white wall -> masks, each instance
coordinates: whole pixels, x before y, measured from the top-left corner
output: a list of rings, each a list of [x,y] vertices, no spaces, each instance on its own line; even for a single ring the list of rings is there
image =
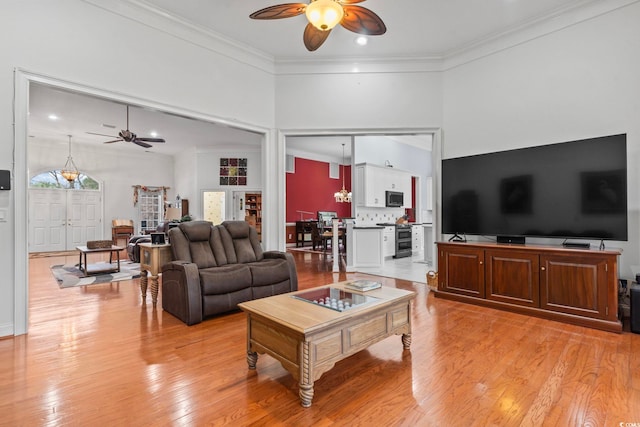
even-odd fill
[[[202,203],[201,196],[203,190],[227,191],[227,201],[232,200],[231,196],[234,191],[243,191],[247,192],[256,191],[260,191],[264,193],[264,187],[262,177],[263,170],[262,165],[262,152],[259,150],[233,150],[226,149],[222,150],[209,150],[197,153],[197,170],[198,200],[197,205],[199,210],[197,212],[198,217],[202,217]],[[247,186],[238,186],[220,185],[219,180],[219,158],[247,158],[248,171],[247,172]],[[263,211],[263,221],[269,220],[269,215],[265,216]]]
[[[198,181],[195,177],[198,169],[197,160],[197,151],[194,147],[180,153],[174,157],[174,176],[175,190],[172,200],[175,200],[175,196],[179,194],[181,198],[189,200],[189,214],[195,219],[202,219],[202,213]]]
[[[640,195],[638,191],[638,165],[640,161],[640,77],[640,4],[636,3],[619,10],[547,35],[452,69],[444,73],[444,126],[443,157],[448,158],[478,153],[567,141],[610,134],[627,133],[628,165],[629,242],[612,242],[608,245],[623,247],[620,274],[623,278],[631,278],[640,257],[639,221]]]
[[[298,75],[294,74],[276,76],[276,107],[277,127],[285,129],[379,129],[387,128],[400,129],[433,127],[438,128],[442,122],[442,103],[441,74],[437,72],[387,72],[383,73],[343,73]]]
[[[174,159],[169,156],[146,152],[141,149],[139,153],[133,152],[128,152],[124,155],[114,147],[92,146],[85,144],[74,144],[72,150],[72,156],[78,170],[103,184],[104,196],[103,203],[104,211],[103,236],[110,239],[111,235],[111,219],[134,219],[137,228],[139,225],[138,208],[133,206],[133,185],[158,186],[164,186],[172,188],[168,192],[168,200],[175,199],[174,180]],[[59,169],[66,163],[68,144],[58,142],[42,140],[37,142],[29,141],[28,148],[28,165],[30,178],[39,173],[51,170]]]
[[[15,188],[14,148],[14,73],[15,68],[55,79],[92,87],[136,98],[173,106],[209,116],[227,118],[232,121],[270,129],[274,127],[274,76],[256,66],[233,59],[197,45],[79,0],[52,1],[48,0],[3,0],[0,15],[0,104],[0,169],[11,170]],[[14,211],[15,190],[0,192],[0,208],[9,212],[8,220],[0,223],[0,233],[5,244],[0,248],[0,268],[5,279],[0,282],[0,337],[14,333],[14,301],[24,299],[13,289],[24,290],[23,274],[16,270],[14,230],[16,226]],[[26,217],[26,205],[17,207],[16,215]],[[25,145],[25,139],[15,143]],[[26,236],[16,236],[21,242]],[[21,171],[25,169],[23,165],[16,168]]]

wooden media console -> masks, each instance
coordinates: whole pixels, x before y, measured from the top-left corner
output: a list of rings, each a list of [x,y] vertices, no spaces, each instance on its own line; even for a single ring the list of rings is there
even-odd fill
[[[521,245],[466,242],[438,242],[438,287],[434,294],[438,297],[501,309],[618,333],[622,332],[622,324],[618,316],[618,262],[619,250],[578,249],[557,246]]]

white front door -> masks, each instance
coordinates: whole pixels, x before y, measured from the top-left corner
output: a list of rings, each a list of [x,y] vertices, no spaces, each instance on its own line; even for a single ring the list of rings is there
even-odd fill
[[[87,241],[98,240],[102,238],[101,215],[102,209],[100,192],[93,190],[66,190],[68,195],[67,200],[67,244],[66,250],[75,249],[76,246],[85,245]]]
[[[89,240],[99,240],[102,236],[102,197],[100,191],[90,190],[45,189],[29,189],[29,252],[42,252],[72,250],[79,245],[84,245]]]

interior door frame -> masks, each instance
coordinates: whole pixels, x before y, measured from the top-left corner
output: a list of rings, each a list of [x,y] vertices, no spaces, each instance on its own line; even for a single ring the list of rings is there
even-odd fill
[[[432,241],[436,242],[442,238],[441,225],[441,167],[443,152],[443,135],[441,127],[409,128],[358,129],[320,130],[314,129],[278,130],[278,147],[282,154],[278,167],[278,176],[282,178],[279,184],[280,196],[279,203],[285,205],[286,185],[286,138],[294,136],[329,136],[342,135],[359,136],[382,135],[388,134],[393,135],[399,135],[428,134],[432,135],[431,159],[432,165],[432,184],[431,203],[435,225],[432,229]],[[283,249],[286,243],[286,208],[278,218],[278,237]],[[354,143],[352,138],[351,156],[352,160],[351,175],[351,182],[355,183],[355,169],[353,164],[354,154]],[[433,267],[437,272],[437,257],[434,257]],[[428,205],[423,199],[421,206]]]
[[[31,83],[36,83],[102,98],[116,102],[134,104],[174,114],[233,127],[263,135],[262,163],[263,167],[262,180],[267,188],[275,188],[272,178],[266,172],[266,167],[278,158],[275,131],[264,127],[244,122],[211,115],[117,92],[48,76],[16,67],[14,71],[14,90],[13,105],[14,185],[10,195],[13,199],[14,227],[13,231],[14,263],[13,325],[9,325],[2,329],[0,335],[20,335],[28,333],[28,316],[29,274],[27,213],[28,209],[28,174],[27,159],[29,91]],[[266,201],[262,208],[279,209],[277,204]]]

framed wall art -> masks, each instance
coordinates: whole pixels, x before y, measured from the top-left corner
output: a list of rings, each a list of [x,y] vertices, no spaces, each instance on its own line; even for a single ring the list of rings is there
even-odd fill
[[[220,158],[220,165],[219,169],[220,179],[220,185],[247,185],[247,158]]]

